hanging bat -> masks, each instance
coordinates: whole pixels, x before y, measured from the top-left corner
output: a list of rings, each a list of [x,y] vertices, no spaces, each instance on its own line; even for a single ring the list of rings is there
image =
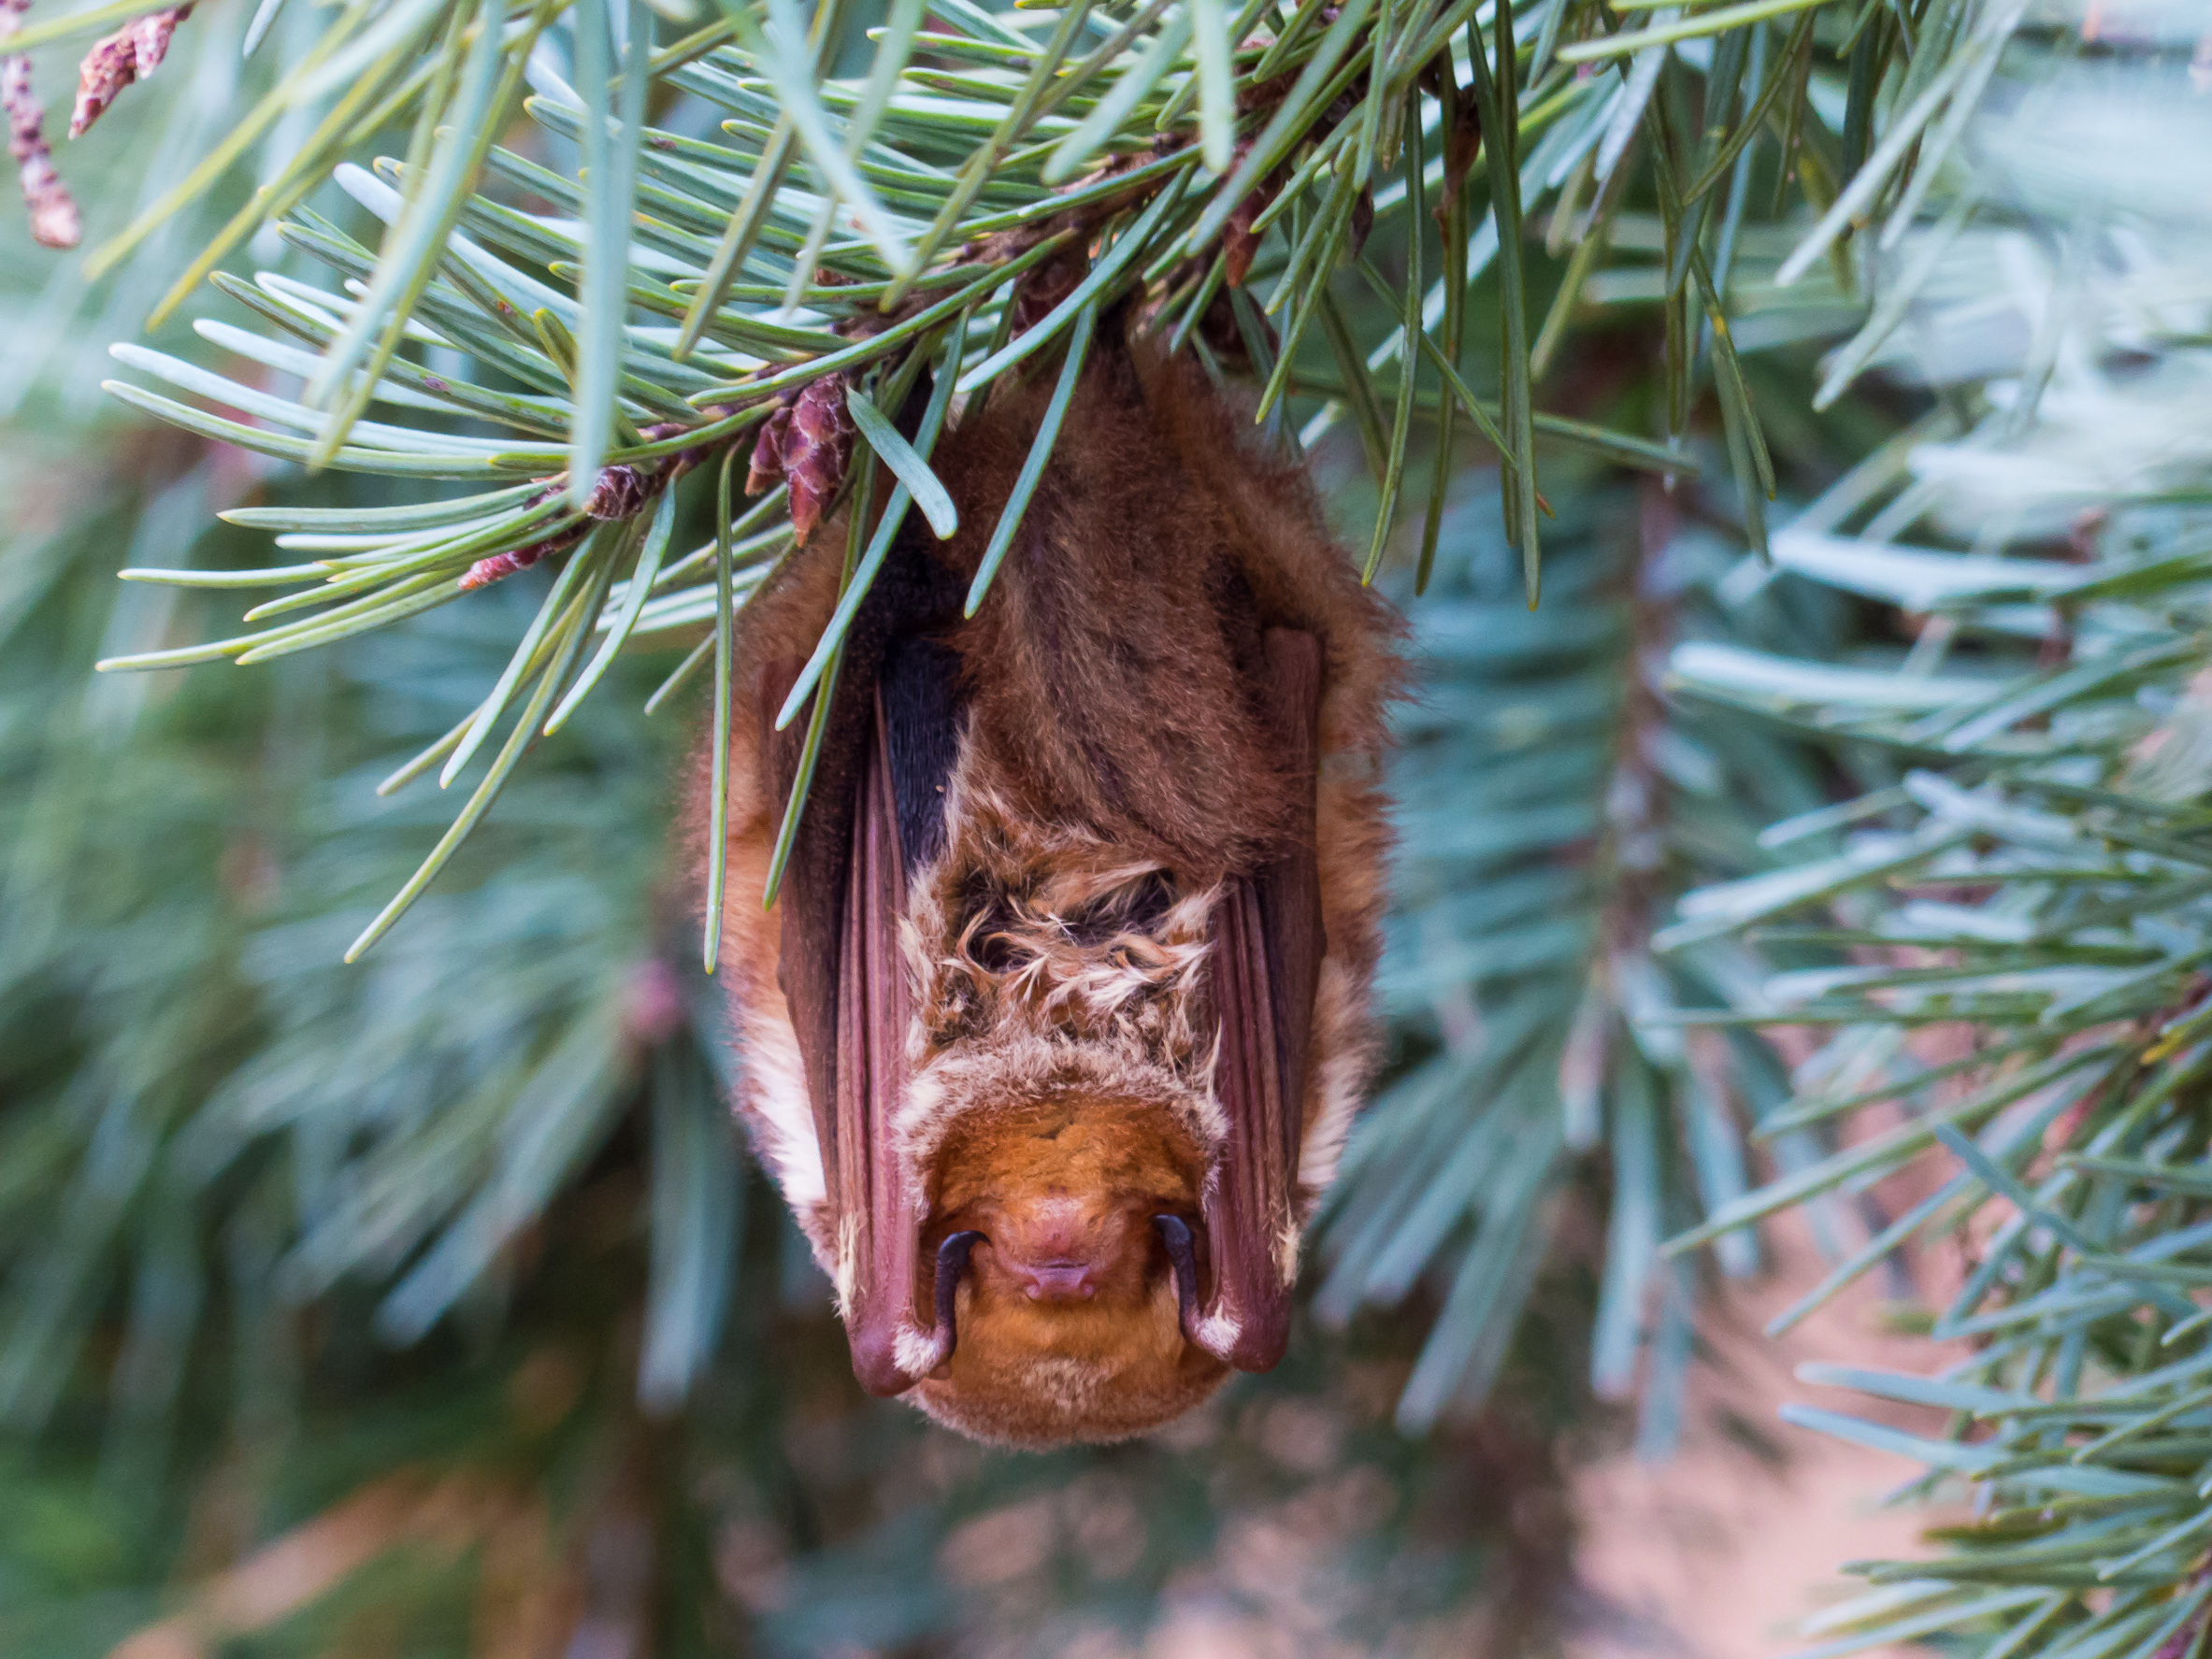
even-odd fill
[[[1190,367],[1101,333],[1020,532],[975,618],[962,620],[962,600],[1039,426],[1046,388],[1003,385],[940,440],[931,465],[959,508],[960,530],[941,543],[911,513],[849,634],[798,834],[774,905],[759,902],[800,754],[803,721],[778,734],[772,722],[838,601],[840,562],[818,544],[746,608],[731,737],[722,964],[742,1060],[740,1109],[836,1289],[858,1380],[982,1441],[1029,1447],[1130,1437],[1184,1413],[1236,1370],[1268,1370],[1284,1353],[1301,1225],[1330,1179],[1377,1054],[1369,997],[1385,894],[1384,709],[1399,680],[1396,622],[1327,536],[1311,485],[1295,465],[1249,446],[1250,422]]]

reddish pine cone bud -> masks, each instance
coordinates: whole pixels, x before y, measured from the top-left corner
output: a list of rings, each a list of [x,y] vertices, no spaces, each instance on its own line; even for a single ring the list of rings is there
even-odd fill
[[[644,505],[649,495],[647,480],[638,468],[626,464],[604,466],[583,508],[586,516],[596,520],[609,521],[625,519],[633,515]]]
[[[81,226],[78,207],[53,164],[51,151],[43,133],[44,110],[33,91],[31,61],[26,57],[16,56],[0,59],[0,111],[7,125],[9,153],[19,165],[21,185],[29,211],[33,239],[50,249],[73,249],[80,239]],[[13,32],[18,8],[0,7],[0,38]]]
[[[790,488],[791,516],[797,542],[803,546],[840,487],[850,458],[854,430],[845,404],[845,378],[840,374],[830,374],[810,382],[792,408],[790,429],[783,445],[784,473]]]
[[[846,377],[834,372],[812,381],[774,411],[763,426],[751,457],[746,490],[754,495],[780,480],[789,484],[790,515],[797,541],[803,546],[840,488],[850,459],[854,430],[845,406]]]
[[[70,138],[80,136],[100,116],[124,87],[151,77],[163,62],[177,26],[190,15],[193,7],[188,4],[140,18],[95,43],[80,63],[79,90],[69,129]]]
[[[463,593],[481,589],[536,564],[548,555],[567,549],[578,539],[578,535],[572,531],[523,547],[490,556],[474,563],[459,580],[459,588]]]
[[[764,424],[750,460],[745,490],[748,495],[758,494],[784,478],[783,446],[790,428],[792,414],[791,403],[786,402],[776,408]]]

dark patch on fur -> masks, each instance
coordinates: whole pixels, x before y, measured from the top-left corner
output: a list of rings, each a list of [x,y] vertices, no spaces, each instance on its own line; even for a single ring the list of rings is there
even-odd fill
[[[901,634],[887,645],[880,679],[900,841],[907,870],[919,872],[941,854],[945,844],[946,791],[956,762],[963,720],[957,653],[929,638]]]
[[[891,712],[895,766],[902,746],[921,779],[910,835],[906,791],[900,790],[901,843],[912,870],[917,843],[930,836],[942,843],[941,797],[935,792],[950,770],[950,759],[940,762],[940,749],[956,750],[959,694],[948,650],[934,660],[914,648],[959,617],[962,589],[950,571],[927,551],[926,523],[918,513],[910,513],[849,628],[835,700],[807,803],[805,830],[796,844],[794,861],[806,857],[822,866],[810,874],[828,891],[841,893],[858,779],[879,686],[896,653],[908,668],[897,691],[914,694]],[[784,799],[788,776],[778,779],[777,799]],[[933,815],[926,811],[926,799],[941,803]],[[931,679],[946,682],[933,692]]]
[[[1102,900],[1062,919],[1070,936],[1080,946],[1096,947],[1123,933],[1153,934],[1178,896],[1165,875],[1156,871],[1128,886],[1119,889]]]
[[[1164,872],[1148,872],[1085,904],[1054,910],[1037,902],[1034,892],[1003,890],[981,870],[970,870],[963,882],[961,910],[953,926],[962,956],[992,977],[1011,973],[1036,953],[1041,938],[1059,938],[1086,951],[1102,951],[1118,941],[1153,938],[1180,894]]]

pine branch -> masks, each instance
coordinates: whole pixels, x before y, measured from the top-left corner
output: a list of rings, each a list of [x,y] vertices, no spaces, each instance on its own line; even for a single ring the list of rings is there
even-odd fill
[[[1920,1463],[1919,1491],[1969,1487],[1975,1519],[1933,1534],[1928,1558],[1852,1565],[1876,1588],[1819,1620],[1814,1654],[1941,1635],[2009,1653],[2099,1652],[2173,1659],[2202,1647],[2212,1594],[2202,1479],[2206,1453],[2205,1160],[2212,822],[2202,607],[2212,451],[2143,441],[2200,422],[2203,336],[2123,302],[2187,258],[2174,232],[2194,211],[2147,196],[2123,229],[2061,182],[2078,165],[2124,176],[2130,122],[2174,118],[2150,64],[2122,62],[2123,107],[2056,62],[2041,92],[1975,135],[1981,160],[1903,205],[1888,291],[1829,368],[1831,388],[1875,364],[1908,366],[1901,323],[1938,339],[1995,288],[1989,166],[2004,164],[2016,212],[2052,247],[2004,379],[1962,376],[1928,358],[1948,407],[1864,463],[1773,541],[1777,568],[1871,597],[1915,618],[1915,642],[1831,665],[1702,642],[1676,651],[1675,682],[1717,710],[1845,743],[1883,786],[1767,832],[1769,845],[1797,850],[1788,868],[1689,894],[1659,943],[1689,951],[1731,934],[1792,941],[1824,960],[1766,979],[1735,1018],[1820,1033],[1780,1123],[1814,1128],[1879,1105],[1903,1117],[1734,1202],[1675,1242],[1682,1249],[1792,1204],[1931,1160],[1944,1178],[1924,1201],[1868,1239],[1780,1323],[1794,1323],[1893,1251],[1946,1237],[1974,1240],[1972,1272],[1929,1328],[1970,1353],[1932,1378],[1821,1366],[1803,1380],[1947,1412],[1946,1429],[1918,1437],[1823,1408],[1791,1408],[1793,1422]],[[2113,273],[2093,300],[2086,271]]]
[[[386,228],[381,250],[297,208],[285,236],[351,285],[310,289],[288,276],[232,290],[315,356],[253,355],[302,368],[306,389],[290,399],[151,355],[133,364],[251,423],[119,383],[127,401],[199,432],[288,462],[535,486],[524,503],[480,515],[456,503],[452,532],[369,536],[264,614],[284,619],[218,643],[112,660],[113,668],[265,658],[417,616],[499,575],[551,558],[599,608],[561,627],[603,633],[625,615],[638,536],[586,531],[632,522],[741,444],[754,455],[837,387],[878,408],[888,386],[942,350],[970,395],[1006,374],[1055,373],[1082,320],[1115,313],[1187,349],[1243,358],[1247,286],[1278,317],[1283,336],[1252,341],[1272,366],[1261,411],[1286,395],[1312,410],[1311,442],[1344,405],[1312,393],[1314,316],[1368,318],[1314,303],[1360,244],[1420,290],[1420,303],[1373,342],[1348,341],[1374,371],[1396,356],[1404,371],[1378,465],[1399,479],[1430,379],[1505,450],[1508,516],[1535,593],[1545,450],[1562,438],[1628,458],[1649,442],[1536,411],[1525,320],[1524,224],[1594,146],[1610,175],[1653,76],[1573,78],[1537,50],[1576,63],[1636,44],[1586,5],[1477,27],[1464,5],[1223,15],[1150,8],[1082,54],[1082,9],[886,31],[865,76],[819,79],[803,65],[840,35],[836,13],[744,9],[664,48],[646,11],[624,13],[632,52],[615,72],[606,9],[560,10],[520,14],[419,6],[377,20],[343,11],[248,122],[332,93],[341,64],[395,92],[303,155],[281,197],[397,119],[414,122],[407,157],[336,177]],[[1769,24],[1722,10],[1667,26],[1671,43],[1718,33],[1704,139],[1636,152],[1673,177],[1662,200],[1706,199],[1718,155],[1751,156],[1782,99],[1737,93],[1746,42]],[[1497,265],[1504,334],[1493,407],[1433,335],[1448,296],[1417,275],[1441,226],[1468,240],[1439,263],[1458,297]],[[1710,338],[1732,454],[1763,458],[1767,450],[1725,326],[1674,331],[1673,381],[1687,387]],[[582,145],[582,183],[500,148],[527,60],[547,65],[525,112],[545,135]],[[702,562],[675,560],[693,575],[621,624],[651,636],[714,609]],[[795,541],[840,493],[847,456],[833,446],[793,475]],[[721,142],[641,123],[641,71],[688,109],[723,115]],[[495,689],[440,775],[451,781],[522,694],[513,676]],[[1965,107],[1976,56],[1918,97],[1915,121]],[[1851,187],[1864,196],[1910,168],[1889,131]],[[1412,137],[1442,126],[1467,85],[1467,133],[1431,155]],[[442,29],[430,76],[393,81],[414,42]],[[1884,33],[1874,83],[1908,72],[1903,39]],[[1666,101],[1688,96],[1693,76],[1677,55],[1658,65]],[[524,427],[516,438],[463,436],[457,423],[491,416]],[[1702,322],[1723,315],[1711,261],[1697,258]],[[427,371],[424,350],[481,364],[463,376]],[[1384,546],[1400,492],[1385,489],[1371,542]],[[1722,237],[1733,250],[1745,190],[1731,186]],[[1991,16],[1969,42],[1985,56],[2009,25]],[[494,367],[530,389],[521,400],[480,383]],[[1703,215],[1669,246],[1675,258],[1711,234]],[[516,659],[525,679],[553,670],[532,642]],[[1787,53],[1759,53],[1771,83],[1790,70]],[[1612,274],[1578,261],[1586,293]],[[1679,441],[1658,464],[1691,469]],[[1806,131],[1802,87],[1788,121]],[[366,420],[377,401],[400,421]]]

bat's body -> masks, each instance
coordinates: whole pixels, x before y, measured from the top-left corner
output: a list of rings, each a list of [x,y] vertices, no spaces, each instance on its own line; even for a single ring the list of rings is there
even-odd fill
[[[959,605],[1036,428],[1042,394],[1006,388],[941,441],[932,463],[960,508],[962,530],[940,545],[912,514],[850,636],[802,827],[775,907],[758,904],[800,742],[770,722],[837,601],[838,561],[812,554],[748,608],[732,752],[724,960],[745,1062],[741,1108],[839,1294],[860,1380],[982,1439],[1026,1445],[1117,1437],[1156,1426],[1205,1397],[1233,1368],[1264,1369],[1281,1357],[1300,1223],[1329,1180],[1374,1059],[1368,997],[1383,898],[1382,709],[1398,675],[1391,620],[1328,540],[1303,475],[1239,443],[1249,425],[1191,373],[1109,345],[1093,358],[1017,541],[976,618]]]

